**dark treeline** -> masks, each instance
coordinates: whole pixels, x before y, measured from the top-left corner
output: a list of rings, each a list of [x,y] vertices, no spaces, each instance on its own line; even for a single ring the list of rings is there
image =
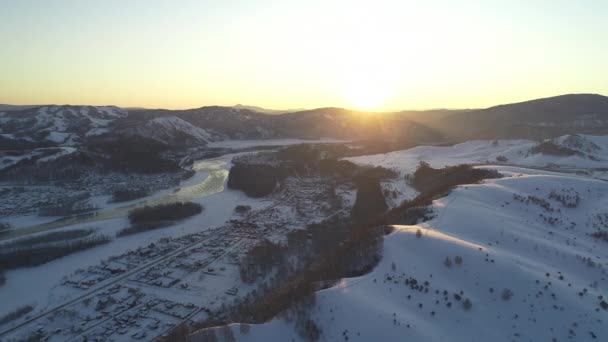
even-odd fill
[[[33,310],[33,306],[28,305],[17,308],[13,311],[8,313],[0,318],[0,326],[12,321],[13,321],[29,313]]]
[[[421,162],[419,166],[413,175],[411,182],[412,186],[421,193],[435,193],[441,191],[441,189],[450,189],[459,184],[467,184],[476,183],[484,179],[501,177],[497,171],[478,168],[474,168],[470,165],[465,164],[437,169],[433,168],[426,162]]]
[[[165,228],[171,226],[171,223],[166,221],[161,221],[157,222],[150,222],[134,224],[128,227],[122,229],[116,233],[116,237],[121,237],[140,233],[158,229]]]
[[[236,163],[230,170],[227,186],[232,189],[238,189],[244,191],[248,196],[256,198],[266,196],[273,192],[277,185],[278,181],[278,171],[272,166],[261,164],[252,164]]]
[[[574,155],[581,154],[581,152],[568,148],[569,147],[560,146],[550,141],[544,141],[535,146],[530,149],[530,152],[534,154],[539,154],[537,153],[556,156],[570,156]]]
[[[85,250],[110,241],[109,237],[102,235],[95,235],[83,239],[54,242],[30,246],[8,247],[0,246],[0,269],[13,269],[23,267],[30,267],[37,266],[79,251]]]
[[[1,248],[9,248],[30,247],[37,244],[40,244],[56,242],[61,242],[66,240],[82,238],[91,235],[94,231],[94,229],[72,229],[74,230],[69,230],[53,232],[37,235],[30,237],[16,239],[4,244],[0,245]]]
[[[163,221],[172,221],[181,219],[201,213],[204,209],[200,204],[191,202],[174,202],[176,203],[161,204],[153,206],[146,206],[134,209],[129,212],[128,218],[132,224],[144,224]]]
[[[0,171],[0,179],[10,181],[27,182],[25,183],[38,182],[71,181],[79,179],[95,167],[95,163],[92,158],[85,153],[81,152],[76,152],[68,155],[62,156],[43,162],[39,161],[42,157],[46,156],[46,152],[34,156],[23,158],[19,162]],[[20,155],[24,153],[28,153],[28,151],[19,151]]]
[[[133,136],[131,137],[115,137],[111,139],[105,139],[102,137],[94,139],[89,139],[85,147],[87,151],[95,160],[98,165],[106,169],[120,171],[142,173],[174,172],[180,169],[177,162],[164,158],[161,154],[168,151],[169,147],[152,139],[141,137]]]

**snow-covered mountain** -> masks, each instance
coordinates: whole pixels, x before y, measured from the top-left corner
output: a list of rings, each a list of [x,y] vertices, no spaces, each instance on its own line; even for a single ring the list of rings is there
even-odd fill
[[[138,136],[158,141],[164,144],[173,146],[192,145],[201,145],[216,139],[213,134],[199,127],[193,125],[186,121],[174,116],[158,117],[144,122],[140,124],[130,126],[116,130],[117,133],[129,136]]]
[[[64,146],[72,146],[81,143],[83,138],[109,132],[109,127],[116,119],[127,117],[127,112],[120,108],[111,106],[104,107],[82,106],[43,106],[22,110],[0,112],[0,139],[7,144],[12,141],[33,144],[44,144]]]

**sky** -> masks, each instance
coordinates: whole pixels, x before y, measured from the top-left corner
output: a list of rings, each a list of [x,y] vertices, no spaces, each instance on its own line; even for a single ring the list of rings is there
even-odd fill
[[[477,108],[569,93],[608,93],[608,0],[469,0],[386,1],[276,0],[179,0],[0,0],[0,103],[23,104],[78,104],[157,108],[194,108],[203,106],[244,104],[279,109],[325,107],[330,106],[372,110],[443,108]]]

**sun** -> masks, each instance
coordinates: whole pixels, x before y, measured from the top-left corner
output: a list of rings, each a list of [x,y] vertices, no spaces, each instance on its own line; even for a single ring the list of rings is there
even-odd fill
[[[369,51],[360,51],[357,53],[352,53],[358,57],[346,63],[342,79],[342,89],[344,101],[349,107],[360,110],[369,111],[377,111],[385,108],[387,104],[396,94],[399,73],[387,63],[387,58]]]
[[[350,106],[355,109],[369,111],[381,109],[388,97],[389,90],[387,89],[385,85],[370,81],[361,79],[353,82],[347,86],[346,94],[346,98]]]
[[[378,73],[368,72],[364,73],[358,72],[347,82],[343,87],[345,100],[350,107],[355,109],[367,111],[379,110],[384,106],[391,95],[393,90],[392,82],[383,77],[378,77]]]

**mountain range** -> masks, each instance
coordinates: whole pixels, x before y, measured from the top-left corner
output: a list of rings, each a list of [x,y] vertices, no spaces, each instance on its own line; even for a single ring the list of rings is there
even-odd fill
[[[234,139],[304,138],[315,139],[320,137],[354,140],[377,140],[406,141],[412,143],[436,143],[449,141],[456,142],[473,139],[540,138],[550,138],[570,133],[600,134],[608,132],[608,97],[592,94],[571,94],[491,107],[487,109],[410,111],[383,113],[362,112],[340,108],[322,108],[284,113],[278,110],[269,115],[266,110],[254,107],[239,105],[232,107],[210,106],[187,110],[143,109],[129,110],[116,107],[73,106],[69,105],[21,106],[1,105],[0,110],[0,147],[4,150],[56,146],[78,146],[91,139],[109,139],[135,136],[154,140],[167,146],[199,146],[211,141]]]

